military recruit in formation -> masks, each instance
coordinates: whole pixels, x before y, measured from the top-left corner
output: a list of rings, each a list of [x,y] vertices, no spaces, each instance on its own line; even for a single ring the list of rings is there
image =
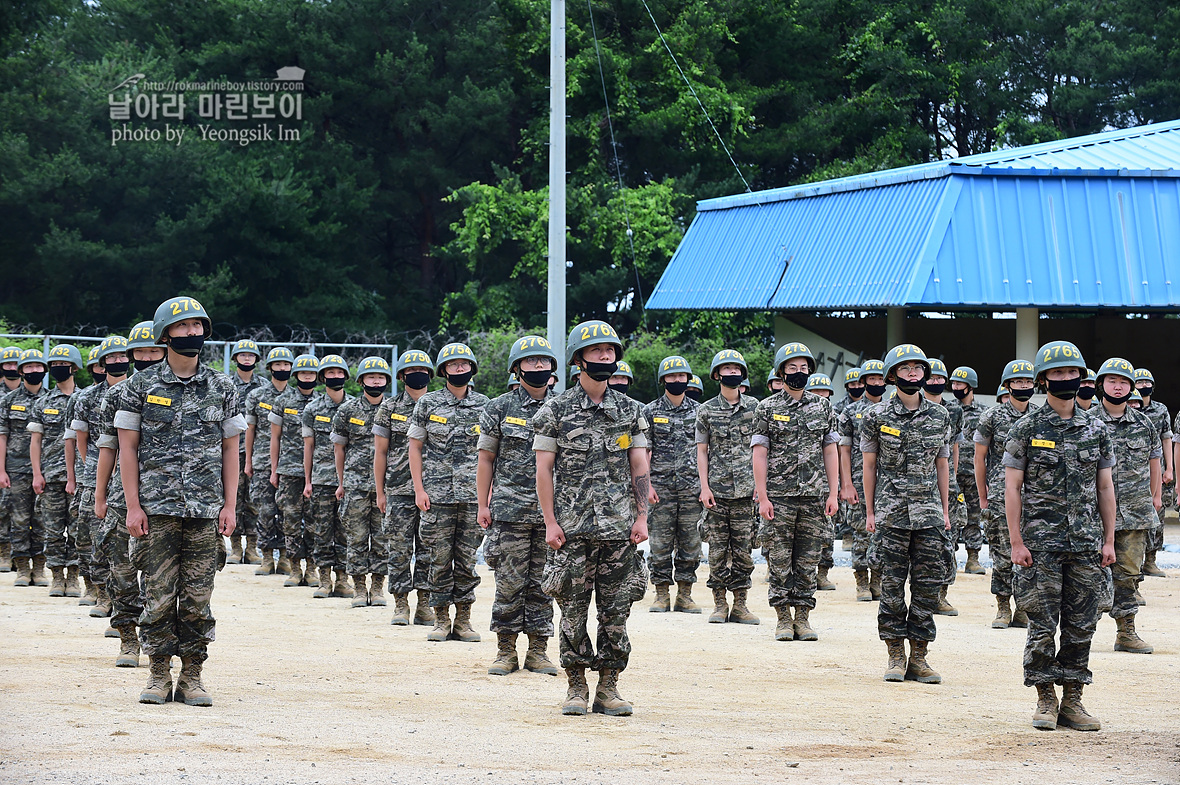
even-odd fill
[[[766,556],[774,641],[817,641],[818,592],[837,590],[829,578],[836,535],[851,554],[857,601],[875,602],[887,682],[942,682],[929,660],[939,615],[958,615],[949,598],[963,545],[966,574],[985,574],[980,551],[990,549],[996,628],[1027,627],[1022,680],[1037,693],[1033,727],[1096,730],[1101,724],[1082,704],[1092,638],[1103,612],[1116,620],[1115,652],[1152,653],[1135,628],[1143,576],[1161,576],[1162,511],[1176,502],[1171,420],[1149,371],[1115,356],[1091,371],[1075,345],[1058,340],[1004,366],[995,407],[978,403],[979,374],[966,365],[953,368],[905,343],[844,373],[841,400],[805,344],[779,346],[762,401],[750,396],[749,366],[739,350],[720,350],[707,369],[720,394],[702,402],[703,385],[683,356],[664,357],[654,372],[660,396],[645,405],[628,396],[634,375],[617,332],[603,321],[585,321],[572,329],[562,358],[542,336],[521,335],[508,352],[509,391],[491,401],[473,387],[481,365],[469,345],[451,342],[433,356],[414,348],[393,364],[371,355],[352,368],[341,355],[315,356],[238,340],[229,376],[199,359],[212,322],[199,301],[178,296],[159,305],[152,320],[101,340],[85,357],[71,344],[0,352],[0,569],[16,572],[15,586],[49,586],[50,597],[77,597],[120,643],[114,666],[150,668],[139,702],[213,705],[201,675],[216,628],[210,602],[218,569],[240,563],[353,608],[393,606],[392,625],[428,627],[426,642],[480,641],[473,619],[480,548],[496,582],[490,628],[498,643],[487,673],[566,674],[562,715],[631,715],[619,683],[632,653],[626,625],[633,605],[655,587],[650,612],[703,614],[692,594],[708,544],[709,624],[761,624],[748,605],[756,547]],[[553,393],[559,367],[570,368],[571,389]],[[73,377],[85,367],[95,384],[80,390]],[[587,630],[591,599],[597,607],[597,636]]]

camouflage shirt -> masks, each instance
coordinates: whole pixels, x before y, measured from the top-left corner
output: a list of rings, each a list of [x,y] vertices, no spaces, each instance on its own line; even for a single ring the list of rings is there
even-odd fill
[[[67,412],[69,400],[73,395],[62,392],[59,388],[55,388],[37,399],[26,427],[29,433],[42,433],[40,470],[46,482],[65,482],[67,479],[64,436],[67,424]]]
[[[958,468],[958,474],[960,478],[969,478],[973,484],[974,464],[973,460],[974,452],[974,437],[980,418],[987,408],[974,401],[969,405],[961,405],[962,412],[961,429],[960,434],[962,441],[960,445],[960,458]]]
[[[859,400],[848,404],[837,420],[838,443],[842,447],[846,446],[850,448],[850,463],[853,482],[859,492],[863,487],[863,458],[860,448],[864,411],[875,404],[865,396]]]
[[[1162,459],[1163,450],[1158,438],[1158,428],[1145,413],[1128,406],[1120,418],[1108,412],[1102,402],[1088,410],[1109,429],[1116,462],[1112,474],[1116,503],[1116,531],[1128,531],[1154,528],[1159,520],[1153,504],[1150,477],[1150,459]]]
[[[257,373],[253,374],[249,382],[243,382],[236,372],[229,376],[233,381],[242,409],[241,413],[245,416],[249,414],[247,407],[248,396],[251,392],[262,387],[264,383],[263,379]],[[239,440],[239,454],[243,459],[245,454],[245,439],[244,437]],[[272,386],[268,382],[266,386]]]
[[[950,458],[950,444],[953,434],[951,416],[947,409],[923,397],[915,411],[908,410],[899,396],[870,407],[863,412],[860,449],[862,453],[876,453],[876,482],[873,500],[875,518],[878,526],[906,529],[943,528],[946,522],[939,489],[936,462],[937,458]]]
[[[65,410],[66,418],[65,430],[63,432],[63,441],[75,440],[75,463],[74,468],[76,481],[79,487],[83,485],[83,476],[85,469],[85,465],[81,455],[81,451],[76,448],[76,432],[73,427],[76,404],[78,400],[87,396],[96,384],[89,387],[76,389],[74,394],[70,396]]]
[[[1009,430],[1020,418],[1036,410],[1035,406],[1030,403],[1025,413],[1021,413],[1009,401],[985,410],[980,417],[973,440],[977,444],[982,444],[987,447],[986,460],[987,502],[994,514],[1003,515],[1005,482],[1004,455]]]
[[[388,440],[388,447],[386,459],[385,494],[390,495],[414,496],[414,492],[409,466],[407,434],[416,403],[404,389],[398,395],[386,398],[378,409],[372,431],[375,436],[380,436]]]
[[[380,405],[371,403],[362,396],[348,400],[337,411],[333,418],[331,439],[333,443],[344,445],[344,487],[351,489],[374,490],[373,467],[374,447],[373,428]]]
[[[568,539],[577,538],[594,541],[613,541],[628,540],[637,515],[631,477],[630,448],[647,448],[648,425],[640,403],[608,388],[601,404],[596,404],[578,383],[560,395],[549,399],[533,418],[533,451],[555,452],[554,485],[554,510],[557,521]]]
[[[27,427],[38,399],[45,395],[44,388],[35,395],[29,393],[23,383],[15,389],[7,393],[0,401],[0,435],[7,435],[6,470],[9,475],[28,476],[32,474],[32,467],[29,453],[31,437]]]
[[[1075,406],[1073,417],[1063,421],[1050,406],[1046,405],[1018,420],[1008,431],[1003,466],[1023,470],[1021,535],[1028,550],[1066,552],[1090,552],[1100,550],[1103,542],[1103,526],[1098,512],[1096,483],[1097,469],[1112,467],[1116,461],[1109,428],[1091,412]]]
[[[253,390],[248,394],[244,406],[246,424],[255,426],[255,434],[251,457],[253,471],[269,474],[270,421],[269,416],[274,410],[275,401],[281,393],[273,384],[268,382]]]
[[[950,416],[950,437],[949,442],[951,446],[950,461],[948,468],[948,477],[950,494],[952,498],[958,495],[960,490],[956,474],[956,468],[953,462],[954,445],[958,444],[961,452],[960,463],[965,459],[968,446],[973,456],[974,444],[966,444],[961,432],[963,416],[963,409],[960,403],[954,398],[941,397],[935,402],[944,407]]]
[[[118,436],[114,421],[120,406],[120,394],[125,385],[119,384],[109,389],[102,397],[98,414],[98,430],[93,432],[95,437],[90,446],[98,455],[100,449],[105,448],[113,450],[115,460],[106,490],[108,506],[126,510],[126,503],[121,474],[118,463]],[[96,469],[95,485],[97,489],[97,470]]]
[[[84,487],[95,488],[98,451],[97,443],[100,433],[99,415],[103,399],[111,388],[108,382],[104,381],[88,388],[78,395],[71,396],[70,406],[72,407],[71,428],[76,434],[85,432],[87,448],[83,472],[78,481]]]
[[[463,399],[457,399],[448,387],[421,396],[415,407],[407,433],[408,437],[422,441],[423,486],[432,503],[451,504],[474,503],[476,499],[476,484],[475,479],[478,455],[479,420],[482,409],[488,402],[488,397],[469,388]]]
[[[751,446],[762,446],[768,449],[767,494],[770,498],[795,496],[812,497],[827,496],[828,490],[823,448],[827,444],[836,444],[838,440],[836,419],[826,398],[804,391],[798,402],[786,391],[770,396],[758,404],[755,411]]]
[[[138,450],[140,503],[147,514],[197,518],[216,518],[223,506],[224,490],[222,479],[222,441],[243,433],[245,424],[232,382],[228,377],[200,363],[194,377],[181,381],[165,361],[122,382],[114,424],[117,429],[140,431],[140,442]]]
[[[1173,432],[1171,426],[1171,419],[1170,414],[1166,406],[1157,401],[1153,400],[1150,405],[1142,408],[1141,412],[1149,418],[1157,430],[1160,441],[1173,438]]]
[[[492,484],[491,512],[495,521],[524,522],[535,518],[539,510],[536,489],[536,459],[533,450],[533,419],[544,403],[552,396],[547,391],[545,399],[536,400],[523,387],[494,398],[484,407],[481,415],[478,448],[490,452],[494,457],[494,470]]]
[[[652,483],[658,491],[687,491],[699,495],[700,489],[695,442],[696,414],[699,404],[686,395],[679,406],[673,406],[666,393],[645,406],[644,415],[649,424],[648,438],[650,453],[650,467]]]
[[[723,499],[752,499],[754,488],[751,448],[755,412],[759,403],[749,396],[741,395],[737,403],[732,406],[723,396],[719,395],[698,406],[695,427],[695,442],[707,445],[708,465],[707,479],[714,496]]]
[[[301,392],[296,385],[290,384],[284,392],[275,398],[272,411],[268,415],[269,424],[281,426],[277,475],[304,477],[303,464],[303,455],[302,416],[305,409],[320,394],[313,391],[307,395]],[[255,452],[259,449],[256,443]]]
[[[313,485],[329,485],[335,487],[338,483],[335,461],[335,454],[332,436],[332,427],[333,419],[341,408],[353,398],[345,394],[340,403],[336,403],[327,394],[315,395],[302,411],[300,433],[302,439],[313,438],[313,449],[310,480]]]

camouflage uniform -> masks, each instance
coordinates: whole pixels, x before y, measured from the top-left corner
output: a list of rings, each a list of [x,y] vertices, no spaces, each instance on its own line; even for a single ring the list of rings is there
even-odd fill
[[[698,526],[702,512],[695,440],[696,414],[699,404],[686,396],[679,406],[673,406],[666,395],[662,395],[644,407],[644,415],[649,424],[648,439],[650,447],[651,482],[660,499],[649,512],[649,568],[653,585],[669,586],[673,583],[696,583],[696,571],[702,556],[701,540]]]
[[[1096,480],[1098,469],[1114,466],[1115,456],[1109,429],[1091,413],[1075,406],[1072,418],[1063,421],[1049,405],[1032,412],[1013,424],[1007,435],[1003,466],[1023,470],[1021,535],[1034,560],[1031,568],[1017,567],[1014,581],[1019,606],[1030,618],[1024,654],[1024,685],[1073,683],[1092,683],[1088,663],[1091,641],[1103,608],[1110,607],[1112,590],[1110,571],[1100,565],[1104,531],[1098,514]],[[1060,620],[1061,644],[1055,647],[1055,635]]]
[[[85,434],[87,448],[83,471],[78,480],[78,533],[76,543],[82,574],[89,577],[94,586],[105,586],[109,576],[108,562],[97,544],[99,522],[94,513],[96,475],[98,452],[97,441],[100,435],[100,413],[102,401],[112,387],[105,381],[88,388],[81,393],[71,397],[71,429],[77,434]]]
[[[917,410],[908,410],[899,396],[866,409],[862,422],[860,451],[876,454],[876,481],[874,499],[876,550],[882,572],[881,595],[878,616],[879,637],[883,640],[933,641],[937,633],[933,617],[937,610],[940,587],[946,583],[948,571],[954,570],[938,483],[937,458],[950,459],[951,419],[947,410],[922,396]],[[907,610],[905,592],[907,578],[910,586],[910,603]]]
[[[478,448],[492,454],[494,461],[491,507],[493,522],[489,528],[485,552],[486,559],[495,572],[496,590],[490,630],[496,633],[526,633],[548,638],[553,636],[553,602],[541,589],[542,574],[549,549],[545,541],[545,524],[539,508],[536,489],[536,461],[533,449],[533,418],[547,399],[536,400],[522,387],[491,400],[481,412]]]
[[[1151,404],[1142,408],[1141,412],[1151,420],[1157,431],[1161,446],[1164,439],[1172,440],[1174,436],[1171,426],[1171,416],[1166,406],[1156,400],[1152,400]],[[1163,518],[1157,515],[1156,523],[1149,531],[1146,549],[1152,552],[1162,550],[1164,542],[1163,537],[1164,533]],[[1162,487],[1162,495],[1165,508],[1171,506],[1175,501],[1175,482]],[[1161,457],[1161,475],[1164,470],[1165,462]]]
[[[389,591],[397,596],[407,594],[412,590],[429,591],[429,552],[421,538],[420,526],[421,512],[416,506],[411,475],[409,470],[407,433],[416,402],[403,389],[398,395],[386,398],[378,408],[372,428],[373,434],[388,439],[388,445],[385,482],[386,510],[383,527],[388,550],[388,566],[385,572],[389,578]]]
[[[635,576],[635,545],[630,541],[631,529],[637,517],[628,449],[646,448],[648,427],[641,405],[621,393],[608,389],[601,404],[595,404],[578,384],[556,397],[551,397],[533,418],[533,451],[555,452],[554,483],[554,511],[567,541],[549,556],[551,567],[570,570],[573,579],[567,591],[556,597],[561,613],[559,633],[561,667],[566,668],[625,670],[631,649],[626,627],[633,599],[626,584]],[[597,646],[593,645],[586,630],[591,593],[596,594],[597,620]]]
[[[219,552],[218,515],[224,504],[222,440],[237,437],[244,431],[245,424],[231,379],[201,364],[192,379],[180,381],[166,360],[121,384],[114,424],[117,429],[139,431],[139,501],[150,525],[146,537],[132,539],[131,563],[143,573],[146,598],[140,624],[143,652],[150,656],[179,656],[201,663],[207,658],[207,646],[215,637],[215,624],[210,605]]]
[[[108,566],[107,590],[112,610],[110,625],[120,631],[136,625],[143,612],[143,602],[137,569],[131,559],[130,534],[126,526],[127,508],[118,461],[118,435],[114,422],[118,412],[124,382],[109,389],[103,399],[99,414],[99,431],[93,447],[95,451],[106,449],[114,450],[115,464],[107,488],[107,510],[104,519],[95,519],[94,538],[94,549],[102,554]]]
[[[736,405],[731,405],[722,395],[718,396],[698,406],[695,427],[695,441],[707,445],[709,485],[717,506],[706,511],[704,526],[709,545],[709,588],[732,591],[750,589],[753,564],[751,554],[757,523],[751,501],[754,489],[750,440],[753,434],[755,413],[758,403],[751,396],[742,395]]]
[[[963,408],[958,400],[943,398],[936,402],[946,409],[950,418],[950,433],[949,440],[952,452],[948,458],[948,500],[950,513],[951,529],[947,538],[950,568],[944,583],[949,586],[955,582],[956,574],[956,554],[968,521],[966,498],[959,484],[957,471],[953,463],[953,445],[959,445],[961,463],[967,451],[973,458],[974,444],[967,441],[962,434]]]
[[[39,499],[39,511],[45,534],[45,547],[46,565],[51,569],[78,565],[78,559],[71,533],[73,526],[70,514],[72,499],[66,492],[65,442],[63,437],[67,424],[67,409],[71,395],[55,388],[37,399],[26,426],[29,433],[42,433],[40,469],[46,485]]]
[[[293,564],[299,561],[312,559],[313,543],[308,501],[303,495],[304,486],[302,420],[303,412],[318,395],[315,391],[305,395],[293,382],[275,400],[268,418],[270,424],[280,426],[279,460],[276,467],[278,478],[275,497],[282,521],[283,545],[287,557]]]
[[[974,437],[974,443],[987,446],[986,462],[987,496],[988,508],[983,516],[987,527],[986,535],[993,564],[991,580],[991,594],[1001,597],[1013,596],[1013,568],[1011,560],[1011,544],[1006,522],[1004,494],[1005,489],[1004,452],[1009,432],[1014,423],[1024,416],[1007,400],[1002,404],[990,408],[981,415]],[[1036,408],[1030,403],[1025,413],[1032,413]]]
[[[847,525],[852,529],[851,553],[853,570],[868,570],[870,566],[868,558],[869,540],[864,502],[863,477],[863,458],[860,448],[864,411],[875,404],[866,397],[847,405],[837,421],[837,429],[840,447],[850,447],[850,461],[852,481],[859,499],[858,504],[842,503],[842,513]]]
[[[253,475],[250,479],[250,500],[256,516],[259,547],[264,553],[283,548],[282,530],[276,499],[276,488],[270,484],[270,415],[274,410],[275,403],[280,393],[269,381],[248,393],[244,407],[246,423],[255,427],[255,433],[251,458]]]
[[[341,444],[344,448],[344,471],[343,475],[345,492],[340,509],[340,519],[347,545],[347,572],[351,575],[372,574],[386,576],[389,569],[389,541],[376,500],[376,487],[373,476],[373,430],[380,404],[372,404],[363,396],[345,401],[333,417],[331,439],[334,444]]]
[[[979,495],[974,476],[974,436],[980,419],[986,408],[978,403],[974,402],[968,405],[962,405],[960,454],[956,478],[966,506],[966,524],[960,536],[960,540],[969,551],[979,551],[983,544],[982,518],[979,502]]]
[[[313,451],[311,465],[312,494],[306,505],[308,516],[307,526],[309,530],[311,560],[318,568],[344,571],[348,562],[346,538],[341,521],[340,504],[336,497],[338,481],[333,440],[333,418],[353,398],[346,394],[338,404],[326,394],[314,396],[301,414],[301,434],[304,439],[313,438]]]
[[[258,508],[252,500],[251,478],[245,474],[245,436],[240,439],[239,450],[239,460],[240,472],[237,499],[237,521],[233,539],[256,537],[259,532]],[[249,415],[250,410],[246,408],[249,394],[264,385],[257,374],[253,374],[248,382],[244,381],[235,373],[230,376],[233,381],[242,410],[243,416]]]
[[[85,488],[83,482],[85,471],[85,462],[77,445],[77,433],[73,427],[76,409],[76,401],[87,397],[98,384],[89,387],[78,389],[70,396],[65,412],[65,429],[63,433],[63,441],[75,441],[75,491],[71,500],[70,514],[71,528],[68,533],[69,538],[73,544],[78,574],[88,579],[90,572],[90,554],[92,546],[89,529],[84,523],[81,503]]]
[[[45,543],[45,533],[32,485],[32,468],[29,451],[31,436],[27,426],[38,400],[45,394],[43,389],[36,395],[30,394],[23,384],[0,399],[0,435],[7,435],[6,470],[10,478],[11,531],[12,557],[29,559],[43,555]]]
[[[480,581],[476,568],[476,553],[483,540],[483,531],[478,523],[475,484],[480,412],[489,400],[486,396],[469,388],[464,399],[457,399],[448,387],[422,396],[415,406],[406,436],[422,441],[423,486],[430,500],[430,509],[421,513],[421,535],[430,555],[430,603],[432,607],[472,604]]]

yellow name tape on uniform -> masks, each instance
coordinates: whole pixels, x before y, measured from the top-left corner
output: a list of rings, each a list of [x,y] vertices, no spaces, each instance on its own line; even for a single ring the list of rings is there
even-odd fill
[[[48,409],[48,408],[44,410],[45,415],[46,414],[50,414],[55,415],[60,414],[60,410],[56,409]]]
[[[363,426],[366,424],[366,421],[356,418],[350,418],[349,422],[352,424]]]
[[[9,406],[11,411],[27,411],[26,407],[23,405],[14,405]]]
[[[286,414],[298,415],[300,413],[298,409],[284,408],[283,412]]]
[[[331,422],[331,418],[329,417],[316,415],[315,420],[319,422]]]
[[[670,422],[669,418],[663,417],[653,417],[653,423],[662,424],[666,424]]]
[[[444,424],[448,422],[448,418],[434,414],[429,415],[429,420],[433,422],[443,423]]]
[[[774,421],[789,422],[792,418],[788,415],[774,414],[773,417]]]
[[[522,418],[512,417],[506,417],[505,422],[512,424],[523,426],[528,426],[528,421]]]
[[[1055,441],[1042,439],[1034,439],[1030,441],[1032,447],[1036,447],[1052,449],[1056,447]]]
[[[898,429],[889,426],[883,425],[880,428],[880,432],[890,435],[895,436],[900,436],[902,432]]]
[[[632,443],[632,439],[630,434],[623,434],[617,438],[616,442],[621,449],[629,449]]]
[[[258,405],[259,407],[269,411],[273,409],[272,405],[264,402],[259,402]]]
[[[150,404],[157,404],[167,406],[171,406],[172,402],[170,398],[152,395],[148,395],[146,401]]]
[[[407,416],[401,414],[395,413],[390,413],[390,419],[392,420],[404,422],[408,421]]]

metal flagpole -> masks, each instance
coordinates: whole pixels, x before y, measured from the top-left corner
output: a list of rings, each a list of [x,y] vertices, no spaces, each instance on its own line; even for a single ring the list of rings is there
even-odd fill
[[[558,359],[556,391],[565,390],[567,369],[564,365],[566,328],[566,109],[565,0],[551,0],[551,49],[550,56],[551,78],[551,108],[550,131],[548,256],[548,305],[547,324],[548,338]]]

